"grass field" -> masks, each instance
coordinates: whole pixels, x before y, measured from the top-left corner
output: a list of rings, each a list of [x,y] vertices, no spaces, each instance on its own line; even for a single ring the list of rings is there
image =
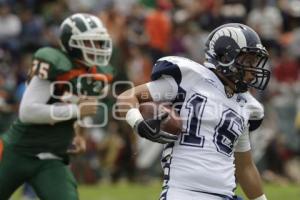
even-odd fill
[[[79,187],[80,199],[83,200],[157,200],[160,192],[161,183],[157,181],[150,184],[144,185],[134,184],[130,184],[123,182],[114,185],[106,183],[101,184],[92,186],[86,186],[82,185]],[[265,184],[265,191],[268,197],[268,200],[300,200],[300,185],[294,185],[282,186],[271,184]],[[21,200],[20,196],[20,192],[18,192],[13,196],[12,200]],[[237,192],[240,196],[243,196],[239,188]]]

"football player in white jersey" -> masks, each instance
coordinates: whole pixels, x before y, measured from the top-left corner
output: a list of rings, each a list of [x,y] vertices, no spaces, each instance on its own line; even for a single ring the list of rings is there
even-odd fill
[[[164,170],[164,182],[160,200],[208,200],[235,199],[234,192],[237,181],[249,199],[260,200],[266,200],[262,187],[260,176],[251,156],[251,148],[249,140],[249,132],[253,131],[259,127],[264,117],[263,106],[248,92],[248,88],[265,89],[270,77],[268,62],[268,54],[255,31],[246,25],[233,23],[221,26],[214,30],[208,37],[206,45],[206,62],[202,65],[186,58],[173,56],[160,58],[153,67],[152,76],[152,81],[126,91],[118,97],[118,108],[128,112],[120,113],[140,136],[152,141],[165,144],[162,159],[162,166]],[[182,134],[176,136],[160,130],[160,124],[167,114],[156,119],[150,119],[144,120],[137,107],[141,103],[150,101],[159,102],[171,102],[178,112],[183,120]]]

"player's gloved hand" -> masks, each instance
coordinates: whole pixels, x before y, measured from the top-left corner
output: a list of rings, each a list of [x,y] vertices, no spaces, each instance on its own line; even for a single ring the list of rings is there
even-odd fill
[[[80,97],[78,102],[79,110],[79,114],[80,118],[82,118],[86,116],[92,116],[96,114],[97,112],[98,103],[98,99],[95,97]]]
[[[162,143],[162,144],[174,142],[178,139],[178,136],[176,135],[171,134],[164,131],[160,130],[160,126],[163,120],[164,120],[168,117],[168,113],[163,113],[156,118],[154,119],[141,120],[137,121],[134,127],[135,131],[142,137],[152,141],[155,142]]]

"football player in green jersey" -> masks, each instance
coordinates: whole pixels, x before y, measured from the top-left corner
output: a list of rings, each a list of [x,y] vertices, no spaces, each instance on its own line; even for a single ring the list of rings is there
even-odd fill
[[[67,165],[68,161],[68,153],[77,153],[85,150],[85,144],[78,127],[75,128],[75,134],[73,127],[75,121],[84,117],[95,115],[97,110],[97,98],[113,78],[108,66],[112,51],[112,41],[106,29],[98,17],[88,14],[74,14],[63,21],[61,28],[61,34],[60,39],[62,50],[49,47],[38,49],[34,55],[32,68],[30,71],[28,84],[20,105],[18,118],[11,127],[0,139],[0,200],[6,200],[24,182],[30,183],[41,200],[74,200],[78,199],[76,182]],[[69,150],[73,142],[74,148]]]

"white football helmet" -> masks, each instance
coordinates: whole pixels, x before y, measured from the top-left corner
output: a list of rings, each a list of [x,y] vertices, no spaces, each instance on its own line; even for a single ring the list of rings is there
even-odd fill
[[[61,25],[60,43],[62,48],[66,53],[73,58],[79,59],[83,61],[88,67],[95,66],[106,66],[109,62],[112,52],[112,42],[111,38],[103,24],[99,18],[93,15],[89,14],[78,13],[71,16],[65,19]]]

